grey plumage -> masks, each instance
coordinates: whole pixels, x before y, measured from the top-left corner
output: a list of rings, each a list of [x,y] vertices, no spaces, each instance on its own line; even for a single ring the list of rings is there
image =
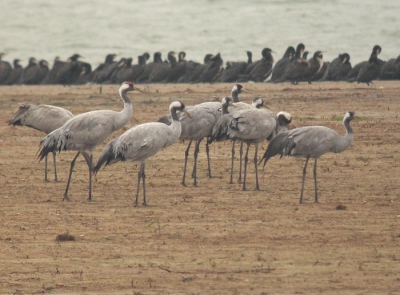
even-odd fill
[[[281,133],[271,140],[265,153],[260,161],[260,164],[264,159],[264,166],[270,158],[276,155],[287,156],[307,158],[303,170],[303,178],[300,199],[300,203],[302,203],[305,178],[307,165],[310,158],[315,158],[314,168],[315,196],[315,202],[318,202],[316,174],[317,159],[324,154],[330,152],[339,153],[347,149],[351,144],[354,138],[354,135],[350,123],[354,118],[354,112],[347,112],[344,117],[343,121],[346,131],[346,136],[341,136],[334,130],[324,126],[307,126],[294,129]]]
[[[194,179],[194,186],[197,186],[197,160],[200,144],[203,139],[210,136],[214,125],[222,113],[222,106],[220,102],[206,102],[188,108],[192,116],[192,119],[184,114],[181,116],[180,120],[182,124],[182,131],[180,139],[189,140],[188,147],[185,152],[185,158],[184,171],[181,185],[186,186],[185,177],[186,179],[186,170],[189,151],[192,141],[196,142],[194,154],[194,163],[192,175]],[[212,177],[211,173],[209,151],[209,145],[207,141],[206,145],[206,149],[208,165],[208,171],[209,177]]]
[[[120,112],[109,110],[100,110],[84,113],[76,116],[67,121],[63,126],[55,130],[49,134],[40,142],[41,148],[38,156],[41,161],[49,152],[72,150],[78,151],[71,164],[67,186],[64,195],[64,199],[68,200],[68,190],[74,165],[77,157],[82,153],[89,168],[89,201],[92,200],[91,188],[92,156],[94,151],[98,144],[102,143],[111,133],[123,127],[130,119],[132,115],[132,105],[130,100],[127,95],[127,91],[139,90],[130,82],[125,82],[120,85],[119,92],[121,97],[124,102],[124,109]]]
[[[244,102],[239,102],[238,95],[243,91],[247,91],[239,84],[235,84],[232,90],[232,97],[234,97],[233,101],[235,102],[233,105],[228,107],[227,112],[220,117],[213,127],[212,133],[209,139],[209,143],[212,143],[214,141],[224,141],[230,139],[228,133],[229,125],[232,118],[232,114],[239,111],[244,109],[259,108],[263,106],[263,102],[261,98],[258,97],[254,99],[252,104],[242,103]],[[233,177],[235,149],[235,141],[232,142],[231,169],[230,183],[233,184]],[[241,141],[239,157],[240,155],[239,164],[240,162],[239,171],[239,175],[238,182],[241,183],[242,167],[243,141],[242,143]]]
[[[231,115],[231,118],[228,127],[227,136],[232,140],[238,140],[247,144],[247,147],[244,159],[244,167],[243,190],[246,190],[247,165],[249,148],[251,144],[255,144],[255,150],[254,161],[256,176],[256,189],[259,190],[258,174],[257,167],[257,162],[258,144],[266,139],[274,137],[277,133],[287,129],[287,125],[291,122],[291,115],[285,112],[281,112],[275,115],[270,111],[266,109],[260,109],[252,108],[238,111]]]
[[[145,164],[147,159],[157,153],[162,149],[170,146],[178,140],[181,133],[181,124],[177,115],[176,111],[185,111],[185,105],[179,101],[171,102],[169,107],[172,119],[172,122],[169,126],[159,122],[146,123],[133,127],[114,140],[107,144],[101,153],[98,161],[94,169],[95,175],[103,164],[110,165],[120,161],[126,161],[130,162],[134,161],[141,162],[141,166],[138,175],[138,181],[135,205],[138,206],[138,198],[141,178],[143,182],[144,207],[147,205],[145,187]]]
[[[9,125],[20,126],[27,126],[46,133],[47,134],[62,126],[66,121],[73,117],[73,114],[69,111],[60,107],[49,105],[43,105],[25,104],[20,106],[18,110],[16,111],[8,122]],[[55,181],[58,181],[57,175],[56,162],[56,154],[57,153],[53,152],[53,161],[54,167]],[[47,172],[47,154],[45,157],[45,181],[48,181]]]

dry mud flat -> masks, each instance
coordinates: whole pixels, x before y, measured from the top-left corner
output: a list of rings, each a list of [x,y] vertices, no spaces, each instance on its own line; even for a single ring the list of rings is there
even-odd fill
[[[400,159],[400,82],[376,82],[370,87],[344,83],[324,83],[294,86],[289,85],[243,84],[251,92],[240,97],[245,102],[260,94],[273,111],[286,110],[292,113],[294,126],[326,125],[344,134],[341,118],[348,109],[356,112],[357,120],[352,123],[356,139],[350,149],[340,154],[327,154],[320,159],[318,167],[320,203],[315,205],[311,168],[307,175],[304,204],[298,205],[303,160],[273,158],[263,171],[259,166],[262,191],[254,191],[254,166],[249,166],[248,191],[242,192],[240,184],[228,185],[230,166],[230,143],[211,145],[212,171],[216,178],[207,179],[204,142],[199,155],[199,187],[180,187],[186,143],[177,143],[149,160],[147,166],[147,183],[148,207],[133,207],[138,168],[135,163],[119,163],[101,170],[94,184],[94,202],[87,203],[87,168],[82,157],[77,161],[70,192],[71,203],[61,201],[73,152],[65,152],[58,155],[59,182],[44,183],[43,163],[37,163],[38,144],[43,134],[32,129],[7,126],[6,121],[21,102],[54,104],[67,108],[76,114],[95,109],[122,109],[116,85],[102,87],[95,85],[67,87],[57,86],[22,86],[0,87],[1,124],[0,141],[1,152],[0,235],[0,294],[62,294],[294,294],[324,293],[329,294],[400,294],[400,191],[399,187]],[[231,84],[212,85],[140,85],[147,93],[130,93],[135,113],[129,125],[109,137],[114,138],[133,125],[154,120],[166,112],[171,101],[179,99],[188,105],[211,100],[219,100],[230,92]],[[65,233],[73,235],[76,241],[56,242],[56,236]],[[94,158],[98,157],[103,145],[97,148]],[[337,210],[338,205],[344,205],[346,210]],[[193,165],[191,152],[189,174]],[[264,142],[261,152],[267,147]]]

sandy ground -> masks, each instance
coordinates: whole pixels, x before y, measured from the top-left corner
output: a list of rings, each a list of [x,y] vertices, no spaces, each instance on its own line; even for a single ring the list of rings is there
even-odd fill
[[[87,202],[87,167],[82,157],[77,161],[70,192],[70,202],[61,201],[74,152],[64,152],[58,155],[59,182],[44,182],[44,164],[37,161],[38,144],[44,134],[29,128],[7,126],[6,122],[21,103],[45,103],[64,107],[76,114],[97,109],[121,110],[122,104],[115,85],[105,86],[93,85],[68,87],[56,86],[0,86],[1,113],[0,136],[1,159],[0,164],[1,185],[0,200],[0,294],[83,294],[316,294],[400,294],[400,191],[399,187],[400,159],[400,82],[376,82],[371,86],[342,83],[322,83],[293,85],[243,84],[250,93],[241,94],[241,100],[249,102],[259,94],[273,111],[285,110],[291,112],[294,126],[326,125],[343,134],[342,116],[349,110],[355,111],[357,118],[352,124],[356,138],[350,149],[340,154],[327,154],[318,161],[319,203],[314,203],[312,168],[307,173],[304,204],[299,204],[303,160],[273,158],[264,169],[259,168],[262,191],[254,191],[254,168],[249,166],[248,191],[241,191],[241,184],[229,184],[231,143],[218,143],[211,146],[212,173],[217,177],[209,180],[203,142],[199,157],[199,186],[194,188],[190,177],[188,187],[180,186],[186,142],[176,144],[151,158],[146,166],[148,207],[133,207],[138,169],[137,163],[119,163],[101,170],[93,186],[93,202]],[[134,114],[129,125],[111,135],[108,141],[134,125],[154,120],[168,111],[169,102],[178,99],[189,105],[210,100],[219,100],[230,93],[233,84],[199,85],[139,85],[147,93],[130,93],[133,102]],[[56,242],[57,234],[72,234],[76,241]],[[49,177],[53,179],[52,159],[49,159]],[[94,158],[98,157],[103,145],[97,148]],[[188,171],[192,170],[192,150]],[[338,205],[344,205],[346,210],[337,210]],[[267,146],[266,141],[261,147],[261,154]]]

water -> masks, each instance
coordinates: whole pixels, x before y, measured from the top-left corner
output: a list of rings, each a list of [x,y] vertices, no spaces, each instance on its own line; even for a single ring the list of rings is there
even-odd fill
[[[55,56],[59,56],[64,60],[76,52],[80,54],[95,67],[102,62],[108,53],[116,53],[119,57],[134,57],[134,62],[137,62],[136,56],[146,51],[152,55],[155,51],[161,51],[164,59],[169,51],[186,51],[188,60],[202,61],[206,53],[215,53],[220,52],[224,61],[246,60],[245,50],[253,51],[253,59],[259,59],[263,48],[268,47],[275,51],[275,62],[279,59],[289,45],[295,46],[301,42],[305,44],[311,58],[313,51],[324,50],[324,59],[329,62],[340,53],[346,52],[350,53],[352,65],[368,58],[373,46],[378,43],[382,48],[381,59],[386,60],[397,57],[400,53],[400,0],[381,1],[367,0],[300,1],[292,0],[281,1],[231,0],[188,1],[184,0],[151,0],[145,1],[121,0],[117,1],[95,0],[70,0],[66,1],[46,0],[3,0],[0,12],[1,25],[0,30],[0,51],[8,53],[3,59],[11,61],[15,58],[19,58],[22,65],[26,65],[30,56],[48,60],[51,65]]]

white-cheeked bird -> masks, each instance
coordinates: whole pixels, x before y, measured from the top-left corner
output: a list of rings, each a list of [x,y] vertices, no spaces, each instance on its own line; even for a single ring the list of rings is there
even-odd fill
[[[266,109],[259,109],[254,108],[250,109],[246,109],[230,114],[229,122],[227,126],[226,135],[229,139],[241,141],[247,144],[244,160],[244,165],[243,190],[247,190],[246,184],[247,170],[248,156],[249,148],[251,144],[255,145],[254,163],[256,176],[256,190],[260,190],[258,180],[257,161],[258,147],[259,143],[267,139],[269,140],[281,132],[287,129],[291,121],[291,115],[286,112],[280,112],[276,115]]]
[[[324,154],[329,152],[338,153],[347,150],[353,141],[354,135],[350,123],[354,118],[354,112],[347,112],[344,117],[343,123],[347,133],[343,136],[339,135],[336,131],[325,126],[308,126],[297,128],[283,132],[271,140],[265,153],[260,161],[260,164],[264,159],[264,166],[270,158],[278,154],[282,156],[289,156],[297,158],[307,158],[303,170],[303,175],[301,192],[300,197],[300,203],[303,203],[303,195],[306,172],[307,165],[310,158],[315,158],[313,173],[314,174],[315,196],[315,202],[318,202],[317,183],[317,159]]]
[[[42,104],[37,105],[33,104],[22,104],[19,108],[12,116],[8,123],[9,125],[20,126],[26,126],[43,132],[47,134],[62,126],[64,123],[73,117],[73,114],[69,111],[63,108],[57,106]],[[56,160],[56,152],[53,152],[54,178],[55,181],[58,181],[57,173]],[[47,171],[48,173],[47,164],[47,154],[45,157],[45,179],[46,183],[48,180]]]
[[[143,187],[143,206],[147,205],[146,199],[145,182],[145,165],[148,158],[154,155],[163,149],[172,145],[178,141],[182,130],[181,123],[176,111],[184,112],[190,119],[191,114],[187,112],[183,103],[179,101],[173,101],[169,107],[172,120],[170,126],[160,122],[153,122],[141,124],[131,128],[120,136],[107,144],[101,153],[98,161],[94,169],[94,173],[98,172],[102,165],[110,165],[120,161],[137,162],[142,162],[139,170],[135,205],[138,206],[138,199],[140,188],[140,182],[142,179]]]
[[[131,119],[133,111],[131,102],[126,92],[135,90],[142,91],[129,82],[123,82],[119,89],[120,96],[124,103],[124,107],[122,111],[102,110],[87,112],[76,116],[67,121],[63,126],[50,133],[40,142],[41,148],[38,156],[41,161],[49,152],[73,150],[78,151],[71,164],[67,186],[62,200],[68,200],[68,192],[74,165],[79,154],[83,155],[88,166],[89,170],[89,195],[88,200],[92,202],[92,172],[93,154],[98,144],[102,143],[113,132],[123,127]]]

